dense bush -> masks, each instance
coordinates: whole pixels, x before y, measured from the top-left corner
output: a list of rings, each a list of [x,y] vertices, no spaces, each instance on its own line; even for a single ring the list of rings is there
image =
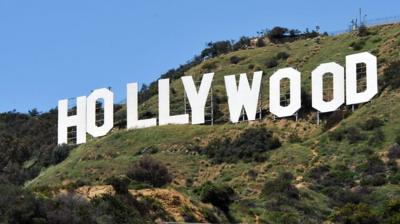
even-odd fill
[[[68,156],[71,150],[75,148],[76,147],[75,145],[71,145],[63,144],[64,145],[59,145],[55,147],[56,148],[52,151],[51,160],[51,164],[57,164],[65,160]]]
[[[384,209],[382,217],[382,223],[389,224],[400,223],[400,199],[393,199],[389,201],[388,201],[384,207]]]
[[[266,182],[262,190],[262,196],[268,200],[270,197],[276,194],[281,194],[289,198],[295,199],[299,199],[299,192],[296,187],[292,184],[293,179],[293,175],[291,173],[285,172],[283,173],[282,173],[276,178],[272,180]]]
[[[55,223],[59,224],[80,223],[122,223],[126,224],[135,223],[152,223],[158,218],[168,221],[174,221],[174,219],[170,218],[162,207],[154,201],[145,199],[140,200],[140,202],[129,194],[106,195],[97,197],[89,201],[78,194],[70,192],[57,195],[51,198],[42,198],[29,191],[13,185],[0,185],[0,223],[18,223],[25,224],[36,223],[51,224]]]
[[[211,72],[213,70],[217,68],[217,62],[215,61],[209,61],[205,62],[202,66],[202,69],[206,70],[207,72]]]
[[[193,191],[199,195],[202,202],[209,203],[219,208],[226,213],[228,213],[230,204],[234,201],[235,193],[233,189],[231,187],[227,186],[218,186],[208,181]]]
[[[161,187],[171,182],[172,181],[172,177],[167,168],[164,164],[150,157],[144,156],[131,167],[128,169],[127,176],[133,180],[140,182],[146,183],[151,185],[154,187]]]
[[[277,66],[278,64],[278,60],[277,62],[276,58],[273,57],[273,58],[266,59],[265,64],[266,67],[269,68],[273,68]]]
[[[354,126],[349,126],[351,127],[345,127],[338,129],[335,130],[329,133],[328,136],[331,140],[338,141],[342,141],[343,139],[347,139],[350,144],[353,144],[365,139],[365,135],[360,131],[360,129]]]
[[[382,126],[384,125],[384,122],[380,119],[374,116],[367,118],[364,122],[360,124],[360,127],[364,130],[369,131]]]
[[[369,175],[365,176],[361,179],[360,184],[363,186],[381,186],[385,184],[386,182],[386,176],[383,174],[379,174],[377,175]]]
[[[279,176],[272,180],[267,181],[264,185],[262,189],[261,195],[262,199],[266,202],[267,209],[274,211],[281,211],[281,206],[291,204],[300,199],[300,193],[298,189],[292,184],[293,178],[293,174],[286,172],[283,173],[279,174]]]
[[[264,127],[258,127],[256,128],[251,128],[247,129],[240,134],[236,139],[232,140],[229,138],[225,137],[221,139],[215,139],[210,142],[207,146],[200,149],[199,153],[205,154],[215,162],[217,163],[228,162],[233,163],[242,160],[246,162],[256,161],[260,162],[266,160],[265,152],[278,148],[281,144],[278,138],[274,137],[272,132]]]
[[[386,170],[385,164],[378,156],[374,155],[372,156],[371,156],[363,163],[356,167],[356,169],[359,173],[360,172],[365,175],[374,175],[382,173]]]
[[[37,176],[42,168],[52,164],[52,156],[57,144],[57,110],[51,110],[46,113],[40,113],[33,109],[30,114],[23,114],[14,111],[0,114],[0,182],[8,182],[16,184],[21,184],[26,181]]]
[[[391,160],[395,160],[400,158],[400,145],[397,143],[394,144],[390,147],[388,151],[388,155],[387,155],[390,161]]]
[[[390,86],[395,89],[400,87],[400,61],[393,61],[395,62],[391,62],[387,68],[386,67],[384,71],[383,78],[384,86]]]
[[[308,177],[315,181],[316,184],[321,186],[324,187],[336,186],[337,187],[352,187],[354,184],[354,179],[355,173],[351,172],[348,167],[339,165],[333,168],[327,165],[321,165],[323,166],[318,166],[311,169],[307,175],[307,177]]]
[[[358,36],[361,37],[368,36],[369,34],[368,28],[364,25],[361,25],[358,30]]]
[[[364,139],[365,137],[358,128],[354,127],[348,127],[346,130],[346,137],[350,144],[352,144],[360,141]]]
[[[286,52],[280,52],[274,57],[278,60],[287,60],[285,59],[289,58],[290,55]]]
[[[341,110],[337,110],[329,114],[327,118],[325,124],[324,122],[323,128],[324,130],[328,130],[334,127],[335,126],[350,114],[349,113],[348,111]]]
[[[233,64],[237,64],[243,59],[237,56],[233,56],[231,57],[230,58],[230,63]]]
[[[366,43],[364,39],[359,39],[361,40],[353,41],[350,45],[350,46],[353,50],[358,51],[364,48],[364,47]]]
[[[385,137],[384,132],[383,133],[382,129],[375,129],[372,133],[371,137],[369,138],[368,143],[370,145],[378,145],[382,143],[384,141]]]
[[[346,205],[342,207],[335,211],[335,213],[331,216],[330,220],[336,223],[353,224],[373,224],[378,223],[379,218],[377,214],[372,209],[369,205],[365,204],[346,204]]]
[[[125,177],[109,177],[105,182],[110,185],[112,185],[113,188],[117,194],[127,194],[128,192],[129,179],[128,179]]]

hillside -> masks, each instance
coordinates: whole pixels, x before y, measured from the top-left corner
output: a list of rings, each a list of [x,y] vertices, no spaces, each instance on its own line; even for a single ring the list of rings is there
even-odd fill
[[[34,179],[25,183],[25,188],[48,196],[65,189],[76,191],[79,187],[111,184],[109,180],[116,177],[126,179],[128,170],[143,157],[150,157],[165,164],[173,178],[171,182],[159,189],[134,181],[127,183],[130,192],[141,192],[159,203],[165,212],[161,220],[226,222],[224,220],[248,223],[321,223],[329,220],[339,223],[373,223],[385,220],[400,220],[400,188],[400,146],[400,91],[397,84],[386,78],[400,55],[400,24],[368,28],[369,34],[361,37],[355,32],[334,36],[323,36],[278,44],[267,42],[266,46],[234,51],[207,60],[189,69],[185,74],[200,78],[203,73],[215,72],[213,84],[214,98],[219,104],[218,123],[214,125],[172,125],[136,130],[115,129],[107,136],[93,140],[72,150],[67,158],[61,163],[47,167]],[[261,120],[236,124],[227,123],[228,114],[223,75],[246,73],[251,75],[252,71],[264,70],[264,84],[276,69],[292,66],[302,73],[302,87],[305,93],[310,93],[310,72],[320,64],[333,61],[343,65],[347,54],[369,51],[378,57],[379,65],[380,93],[370,102],[359,106],[353,111],[349,108],[322,116],[322,124],[316,124],[315,112],[306,107],[300,114],[298,122],[291,118],[273,120],[269,113]],[[205,201],[202,193],[211,183],[217,187],[222,186],[232,188],[234,197],[225,207],[211,201]],[[176,113],[183,113],[183,89],[180,79],[172,81],[173,92],[171,108],[177,108]],[[142,114],[157,114],[157,95],[153,95],[139,107]],[[163,194],[176,194],[185,205],[162,201]],[[267,85],[263,85],[262,108],[268,109]],[[276,59],[277,65],[272,67],[269,62],[280,52],[285,52],[287,57]],[[123,107],[115,116],[123,117],[125,111]],[[210,212],[214,214],[215,218],[207,218]],[[191,219],[181,218],[188,213]],[[222,149],[230,150],[225,154]],[[233,56],[239,60],[232,61]],[[311,95],[305,95],[306,100]]]

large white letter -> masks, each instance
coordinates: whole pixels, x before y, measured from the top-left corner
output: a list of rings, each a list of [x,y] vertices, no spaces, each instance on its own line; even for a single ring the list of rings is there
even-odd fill
[[[240,114],[244,106],[245,111],[249,120],[255,120],[260,89],[262,76],[262,71],[256,71],[253,76],[252,86],[250,87],[246,74],[240,74],[239,86],[237,87],[235,75],[224,76],[225,82],[226,90],[228,98],[228,102],[230,114],[230,119],[232,123],[237,123],[240,117]]]
[[[106,135],[113,127],[113,112],[114,108],[113,101],[113,93],[109,90],[105,88],[95,90],[91,93],[87,99],[87,132],[94,137],[98,137]],[[104,124],[99,128],[96,124],[96,103],[98,99],[103,99],[104,109]]]
[[[344,102],[344,68],[338,64],[333,62],[331,63],[327,63],[319,65],[312,73],[312,107],[321,112],[329,112],[334,111],[341,106]],[[323,96],[323,87],[324,85],[323,80],[323,76],[328,73],[332,73],[333,77],[333,99],[328,102],[324,101]]]
[[[76,99],[76,115],[68,116],[68,99],[60,100],[58,103],[58,144],[68,144],[68,127],[76,126],[76,144],[81,144],[86,142],[86,96],[81,96]]]
[[[365,53],[360,53],[346,56],[346,104],[349,105],[367,102],[373,98],[377,94],[378,90],[377,71],[377,58],[373,55],[367,52],[363,52]],[[366,67],[366,90],[363,92],[357,93],[357,73],[356,68],[358,63],[365,63]]]
[[[137,90],[138,88],[137,83],[131,83],[127,84],[127,129],[134,129],[150,127],[155,126],[157,125],[157,121],[156,118],[147,119],[141,120],[138,119],[138,95]]]
[[[279,117],[284,117],[291,116],[297,112],[301,107],[301,76],[300,72],[292,68],[283,68],[285,69],[280,69],[276,72],[270,77],[270,112]],[[280,99],[280,81],[285,78],[290,79],[290,104],[287,106],[281,106]]]
[[[169,79],[160,79],[158,82],[159,108],[159,125],[176,124],[185,124],[189,123],[189,118],[188,114],[186,114],[170,116],[170,110],[169,83]]]
[[[207,73],[209,74],[204,74],[199,88],[199,91],[197,92],[196,86],[193,80],[192,76],[184,76],[181,78],[184,86],[185,92],[188,98],[189,103],[190,103],[192,114],[192,124],[203,124],[205,120],[204,115],[204,110],[207,99],[212,82],[213,77],[214,73]]]

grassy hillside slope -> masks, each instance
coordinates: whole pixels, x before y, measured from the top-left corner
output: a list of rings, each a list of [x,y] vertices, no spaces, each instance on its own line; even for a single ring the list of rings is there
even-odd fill
[[[389,86],[385,88],[369,103],[360,106],[353,112],[348,112],[344,119],[332,127],[316,124],[314,112],[303,113],[297,122],[292,119],[282,119],[272,120],[270,116],[254,122],[244,122],[237,124],[221,123],[213,126],[201,125],[173,125],[136,130],[115,130],[107,136],[93,140],[74,149],[66,160],[59,164],[48,168],[25,186],[37,191],[73,187],[77,185],[103,185],[110,176],[125,176],[128,168],[144,155],[148,155],[165,163],[174,176],[173,182],[166,187],[179,191],[194,201],[199,201],[200,197],[194,190],[208,181],[221,185],[228,185],[233,188],[237,196],[230,208],[231,219],[242,222],[305,223],[318,223],[330,219],[340,222],[341,208],[352,205],[368,204],[373,211],[382,212],[391,199],[400,199],[400,174],[397,170],[399,159],[390,157],[400,132],[400,91]],[[294,67],[302,73],[302,88],[310,94],[310,73],[318,64],[334,61],[344,66],[345,56],[353,53],[369,51],[378,57],[380,80],[386,67],[400,56],[400,24],[369,28],[370,35],[359,38],[356,33],[349,33],[333,37],[322,37],[280,44],[269,43],[264,47],[237,51],[208,60],[188,71],[186,75],[192,75],[198,79],[206,72],[215,72],[213,90],[220,103],[220,109],[225,115],[221,120],[227,120],[228,114],[223,79],[224,75],[247,73],[263,69],[263,107],[267,110],[268,100],[268,78],[277,68]],[[281,147],[260,153],[267,159],[260,161],[245,161],[239,157],[236,162],[215,162],[212,156],[201,151],[215,143],[215,139],[238,139],[250,129],[255,129],[264,126],[280,139]],[[170,84],[174,91],[171,108],[179,108],[177,112],[182,112],[183,90],[180,79]],[[282,172],[290,172],[293,176],[289,186],[293,186],[294,195],[278,187],[275,193],[268,193],[268,189],[275,189]],[[148,110],[157,115],[157,95],[140,106],[142,114]],[[278,60],[278,67],[267,68],[266,61],[276,56],[278,52],[286,52],[290,57]],[[230,58],[234,56],[241,58],[238,64],[232,64]],[[135,184],[131,184],[130,188],[144,188]],[[359,213],[358,207],[350,211]],[[329,118],[326,114],[324,121]]]

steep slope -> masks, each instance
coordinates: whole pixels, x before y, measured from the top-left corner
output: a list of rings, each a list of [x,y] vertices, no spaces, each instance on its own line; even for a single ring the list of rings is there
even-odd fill
[[[298,121],[291,119],[282,119],[272,120],[270,115],[259,121],[236,124],[223,123],[212,126],[204,125],[174,125],[135,130],[115,130],[109,135],[89,142],[74,149],[66,160],[59,164],[48,168],[25,186],[38,191],[46,191],[50,189],[68,188],[78,185],[93,185],[104,184],[110,176],[125,176],[128,168],[145,154],[165,163],[174,176],[173,182],[167,187],[178,191],[195,201],[201,200],[195,189],[210,181],[219,185],[230,185],[238,196],[230,207],[231,219],[243,222],[297,222],[318,223],[333,218],[341,214],[339,209],[347,204],[367,204],[378,211],[383,211],[387,203],[392,199],[400,198],[399,174],[397,170],[398,158],[393,158],[392,154],[398,140],[400,119],[400,91],[389,86],[380,90],[380,94],[369,103],[359,106],[354,112],[348,111],[330,127],[316,124],[314,112],[304,112]],[[269,44],[265,47],[238,51],[208,60],[188,71],[186,75],[193,75],[198,78],[204,73],[211,71],[215,72],[213,87],[216,98],[219,98],[221,112],[225,114],[221,120],[227,120],[227,110],[223,76],[259,70],[264,70],[264,84],[275,69],[290,66],[295,67],[302,72],[302,81],[305,92],[310,92],[310,72],[320,63],[335,61],[343,65],[346,55],[367,50],[379,57],[379,74],[381,80],[385,68],[398,58],[400,50],[400,24],[369,28],[370,35],[360,38],[353,32],[334,37],[323,37],[280,44]],[[246,161],[240,155],[235,162],[215,161],[212,155],[205,153],[203,149],[218,146],[214,139],[240,139],[248,130],[265,127],[281,140],[282,146],[276,149],[263,151],[259,154],[266,158],[262,161]],[[179,108],[182,113],[183,89],[180,80],[176,80],[171,85],[174,90],[171,108]],[[286,60],[282,59],[277,67],[267,68],[265,62],[279,52],[285,52],[290,55]],[[154,96],[139,107],[142,112],[149,111],[157,115],[157,96]],[[263,86],[263,103],[265,109],[268,105],[266,88],[268,84]],[[285,172],[290,172],[294,179],[287,182],[280,175]],[[229,59],[234,56],[241,58],[240,63],[232,64]],[[325,114],[323,120],[328,123],[332,117]],[[247,138],[247,142],[250,146],[254,140]],[[354,47],[354,43],[360,44],[360,48]],[[277,189],[271,193],[267,189]],[[135,185],[131,188],[142,188]]]

